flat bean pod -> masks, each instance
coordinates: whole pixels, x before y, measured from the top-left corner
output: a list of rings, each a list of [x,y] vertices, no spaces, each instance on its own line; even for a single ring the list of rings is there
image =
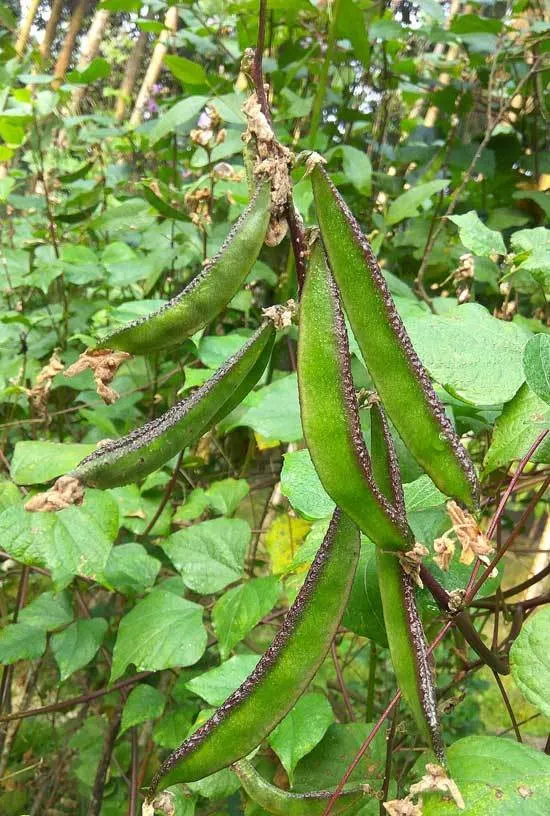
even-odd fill
[[[328,530],[295,601],[285,616],[281,629],[248,678],[227,699],[208,720],[166,759],[152,781],[151,797],[157,788],[164,788],[173,784],[198,780],[234,763],[251,752],[274,728],[293,706],[306,689],[327,654],[345,608],[353,580],[360,548],[359,533],[355,524],[337,509],[334,514]]]
[[[159,309],[148,315],[131,322],[109,334],[96,345],[97,349],[116,349],[135,354],[146,354],[177,345],[203,327],[217,316],[237,292],[249,273],[259,254],[269,224],[271,196],[269,182],[261,182],[249,204],[234,225],[218,253],[186,287],[182,292]]]
[[[266,811],[275,816],[322,816],[326,807],[334,792],[325,790],[301,793],[294,793],[280,789],[265,780],[248,760],[241,760],[235,763],[232,767],[249,797]],[[348,813],[352,810],[356,811],[364,805],[366,790],[362,787],[354,787],[343,790],[332,810],[333,815]]]
[[[360,426],[357,404],[351,374],[347,336],[339,293],[329,268],[322,242],[316,239],[311,251],[308,269],[301,296],[298,347],[298,379],[302,424],[305,438],[314,466],[327,493],[377,545],[388,550],[410,550],[414,542],[412,534],[403,518],[398,514],[378,488],[373,478],[370,459]]]
[[[478,486],[475,471],[468,455],[459,440],[436,395],[428,375],[415,351],[398,314],[374,253],[351,212],[322,167],[317,163],[311,175],[317,216],[328,257],[356,338],[381,400],[393,424],[414,457],[446,495],[452,496],[469,507],[478,506]]]
[[[106,489],[137,481],[162,466],[181,450],[194,442],[236,406],[253,387],[259,379],[268,362],[274,342],[275,330],[271,322],[266,322],[244,343],[240,350],[226,361],[217,372],[189,397],[177,403],[165,413],[122,438],[105,443],[81,461],[69,475],[75,477],[85,486]]]
[[[428,651],[421,621],[417,610],[413,580],[402,568],[398,558],[377,548],[376,554],[378,575],[385,625],[392,662],[399,687],[413,714],[418,727],[439,760],[445,764],[445,751],[440,729],[434,684],[434,666]],[[380,488],[400,513],[405,514],[405,505],[398,464],[385,415],[377,404],[373,404],[371,410],[371,452],[374,476]]]

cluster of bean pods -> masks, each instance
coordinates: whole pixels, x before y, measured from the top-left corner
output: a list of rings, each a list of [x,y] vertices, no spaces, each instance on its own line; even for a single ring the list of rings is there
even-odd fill
[[[473,466],[458,439],[409,340],[369,244],[317,158],[308,157],[319,228],[312,237],[308,269],[301,294],[298,351],[298,382],[304,436],[320,481],[337,506],[325,537],[296,599],[284,618],[282,627],[250,676],[220,707],[165,760],[152,781],[150,795],[173,784],[198,780],[231,765],[248,794],[269,813],[302,816],[322,813],[332,792],[328,790],[299,795],[282,791],[263,780],[246,758],[292,708],[326,657],[346,607],[359,556],[361,531],[377,545],[377,567],[388,641],[398,683],[424,737],[440,761],[445,761],[437,714],[432,667],[416,605],[413,581],[399,558],[414,548],[414,538],[406,517],[400,473],[385,411],[410,451],[440,489],[472,509],[477,503],[477,483]],[[241,402],[261,377],[272,352],[276,332],[272,322],[266,321],[210,379],[189,397],[127,436],[100,446],[69,474],[85,486],[107,489],[143,478],[197,439]],[[140,354],[172,347],[211,321],[236,293],[259,254],[270,221],[270,180],[258,180],[250,203],[216,256],[184,291],[161,309],[108,335],[96,347]],[[344,310],[347,314],[378,394],[371,402],[371,454],[365,445],[351,373]],[[365,794],[364,789],[344,789],[334,813],[343,813],[357,805]]]

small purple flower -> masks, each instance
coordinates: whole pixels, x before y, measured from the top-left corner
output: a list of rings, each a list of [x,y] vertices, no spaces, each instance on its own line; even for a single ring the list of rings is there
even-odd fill
[[[211,124],[211,119],[209,115],[206,111],[202,111],[200,115],[197,124],[200,129],[209,129]]]

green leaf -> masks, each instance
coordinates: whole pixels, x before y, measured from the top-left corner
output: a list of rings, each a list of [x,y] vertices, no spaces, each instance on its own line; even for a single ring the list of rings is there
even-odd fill
[[[523,359],[524,370],[527,384],[532,391],[541,399],[546,403],[550,403],[550,336],[546,334],[538,334],[531,339],[526,346]]]
[[[365,15],[363,9],[358,6],[354,0],[340,0],[340,9],[336,23],[337,31],[340,38],[347,39],[351,42],[355,56],[360,60],[366,69],[370,69],[371,50],[365,23]]]
[[[192,679],[186,683],[186,688],[203,699],[212,706],[220,706],[230,694],[237,689],[253,670],[260,659],[258,655],[241,654],[230,658],[219,666]]]
[[[416,216],[420,207],[435,194],[445,189],[449,183],[449,179],[438,179],[433,181],[427,182],[416,186],[402,194],[390,204],[385,220],[388,225],[393,225],[408,217]]]
[[[529,272],[538,284],[543,287],[546,293],[550,288],[550,230],[543,227],[531,229],[518,230],[511,235],[511,248],[520,255],[516,260],[516,270]]]
[[[301,697],[283,720],[276,727],[268,737],[268,742],[278,756],[289,777],[291,785],[293,784],[293,773],[298,762],[315,748],[325,735],[326,731],[334,721],[334,716],[331,706],[324,695],[313,693],[308,693]]]
[[[296,373],[278,378],[273,382],[253,393],[249,399],[233,412],[229,416],[220,426],[226,429],[230,429],[240,426],[248,426],[268,440],[293,441],[303,438],[300,416]]]
[[[326,519],[332,512],[335,505],[324,490],[314,467],[308,449],[301,450],[284,454],[284,462],[281,474],[281,492],[288,498],[294,510],[309,519]]]
[[[20,491],[14,483],[6,479],[0,479],[0,514],[7,508],[21,503],[23,499]]]
[[[16,623],[7,625],[0,633],[0,664],[9,665],[20,660],[33,660],[40,657],[44,652],[46,648],[46,634],[44,629],[39,629],[26,623]]]
[[[156,719],[162,716],[166,703],[166,699],[164,694],[156,688],[150,685],[143,683],[134,688],[130,693],[124,706],[120,731],[120,734],[124,733],[127,729],[147,721]]]
[[[200,488],[195,488],[185,499],[184,503],[178,507],[174,515],[173,520],[174,524],[179,524],[194,520],[200,516],[211,504],[204,489]]]
[[[437,488],[429,477],[424,474],[414,481],[404,485],[404,493],[406,508],[408,514],[440,506],[445,503],[446,499],[445,495]]]
[[[406,326],[414,346],[422,361],[434,379],[454,395],[465,401],[482,406],[494,405],[510,400],[524,381],[523,362],[523,352],[530,335],[514,323],[495,319],[481,304],[469,303],[457,307],[442,315],[428,314],[406,320]]]
[[[529,190],[521,190],[513,192],[512,196],[513,199],[529,199],[535,201],[538,206],[542,209],[546,216],[546,217],[550,219],[550,203],[548,193],[547,191]]]
[[[361,552],[355,576],[347,606],[342,619],[342,625],[358,635],[369,638],[385,649],[388,645],[376,566],[376,547],[366,536],[361,536]]]
[[[69,444],[41,441],[19,441],[15,445],[11,466],[11,477],[18,484],[24,485],[41,484],[49,481],[72,470],[81,460],[95,449],[95,445],[73,443]]]
[[[175,55],[168,55],[163,58],[165,64],[173,75],[177,79],[184,85],[202,85],[208,82],[205,70],[201,64],[190,60],[184,57]]]
[[[511,401],[506,404],[502,413],[495,423],[492,439],[484,464],[484,473],[487,474],[499,467],[509,465],[511,461],[518,460],[524,456],[541,432],[550,427],[550,406],[541,400],[525,383]],[[539,447],[530,461],[546,463],[550,461],[550,442],[547,438]]]
[[[206,492],[210,505],[217,515],[232,516],[241,502],[249,494],[249,486],[245,479],[238,479],[228,478],[214,483]]]
[[[70,675],[87,665],[95,656],[102,642],[108,627],[108,622],[104,618],[78,619],[61,632],[52,636],[51,641],[52,650],[59,669],[61,682],[67,679]]]
[[[68,584],[74,575],[81,575],[101,581],[110,550],[118,531],[118,513],[116,504],[108,493],[88,489],[82,505],[69,507],[57,513],[34,513],[26,511],[22,505],[10,507],[0,515],[0,536],[3,548],[15,559],[30,566],[40,566],[51,570],[56,588],[62,588]]]
[[[452,215],[447,217],[459,227],[459,234],[460,240],[464,246],[474,254],[487,257],[495,252],[501,255],[506,255],[506,248],[501,234],[488,228],[480,219],[475,210],[462,215]]]
[[[105,579],[109,585],[119,592],[127,595],[142,594],[148,589],[153,586],[161,566],[160,561],[149,555],[145,547],[136,543],[118,545],[111,550],[105,569]]]
[[[92,60],[92,62],[83,70],[76,69],[69,72],[66,76],[66,81],[70,83],[88,85],[100,79],[105,79],[110,75],[111,67],[106,59],[98,57]]]
[[[153,741],[162,748],[173,749],[179,746],[185,739],[189,732],[191,724],[191,716],[190,712],[178,708],[165,714],[154,727],[153,734]]]
[[[372,730],[374,723],[355,723],[330,725],[324,737],[314,750],[298,763],[294,775],[294,791],[299,792],[336,788],[347,768],[356,755],[363,742]],[[361,784],[370,783],[377,791],[380,787],[384,772],[384,763],[386,743],[384,732],[382,728],[349,778],[350,783]],[[378,802],[374,812],[378,813]]]
[[[178,102],[167,111],[162,113],[149,134],[152,143],[156,142],[179,127],[194,121],[208,100],[208,97],[200,96],[190,96]]]
[[[135,230],[150,222],[152,219],[149,213],[150,205],[141,199],[137,198],[132,198],[117,204],[116,206],[109,206],[104,212],[88,221],[88,228],[95,231],[102,230],[118,230],[122,229]]]
[[[249,524],[240,519],[229,519],[221,518],[203,522],[174,533],[160,544],[182,577],[185,583],[190,589],[203,594],[218,592],[242,577],[245,558],[251,535]]]
[[[365,196],[370,196],[371,192],[372,172],[372,166],[367,153],[352,146],[348,145],[340,145],[327,152],[326,157],[328,161],[334,155],[338,155],[342,156],[343,162],[343,170],[346,177],[361,194]]]
[[[527,620],[523,626],[519,635],[513,644],[510,653],[510,662],[511,672],[515,682],[527,699],[536,706],[543,715],[550,718],[550,698],[548,692],[550,685],[550,651],[548,647],[550,635],[550,608],[543,608]]]
[[[465,809],[459,811],[450,797],[439,794],[423,794],[423,816],[454,816],[458,813],[468,816],[527,816],[541,816],[550,810],[550,758],[542,752],[508,738],[484,736],[470,736],[456,742],[448,749],[449,774],[456,783],[465,801]]]
[[[201,606],[162,589],[158,589],[142,600],[127,614],[121,620],[113,653],[113,660],[111,672],[111,682],[117,680],[124,672],[129,664],[133,663],[138,671],[146,670],[157,671],[168,668],[193,665],[200,659],[206,647],[207,636],[202,621],[203,610]]]
[[[34,627],[48,631],[54,630],[60,627],[68,624],[73,620],[73,616],[70,599],[67,593],[63,593],[43,592],[41,595],[21,610],[19,614],[19,621]]]
[[[222,660],[226,659],[235,645],[246,636],[261,619],[270,612],[277,602],[279,591],[279,580],[273,576],[267,576],[253,579],[229,590],[221,596],[214,606],[212,613],[212,623],[218,639],[218,643]]]

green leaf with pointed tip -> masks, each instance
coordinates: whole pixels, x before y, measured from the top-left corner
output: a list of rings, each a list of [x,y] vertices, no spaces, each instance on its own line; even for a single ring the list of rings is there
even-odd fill
[[[112,549],[105,567],[105,579],[109,585],[119,592],[127,595],[142,594],[154,584],[162,563],[157,559],[149,555],[145,547],[137,543],[129,543],[116,546]]]
[[[502,413],[498,418],[494,427],[491,443],[484,462],[484,472],[487,474],[500,467],[522,458],[527,452],[542,431],[550,428],[550,406],[539,398],[525,383],[511,401],[506,404]],[[547,438],[539,447],[533,456],[531,461],[545,463],[550,462],[550,442]]]
[[[214,512],[219,515],[232,516],[241,502],[249,494],[249,486],[245,479],[238,479],[228,478],[216,482],[206,491],[206,495]]]
[[[176,103],[167,112],[162,112],[155,124],[149,135],[152,143],[156,142],[169,133],[173,132],[176,128],[187,123],[192,124],[197,116],[208,100],[208,97],[200,96],[189,96]]]
[[[69,444],[40,441],[21,441],[16,443],[10,469],[12,479],[16,484],[25,485],[43,484],[72,470],[81,460],[95,449],[96,445],[84,444]]]
[[[20,660],[32,660],[41,656],[46,648],[46,637],[45,630],[26,623],[16,623],[7,625],[0,633],[0,665],[9,665]]]
[[[60,678],[62,682],[75,672],[90,663],[98,651],[108,627],[107,621],[102,618],[93,618],[91,619],[77,620],[61,632],[52,636],[51,641],[52,650],[60,672]]]
[[[250,527],[244,520],[220,518],[206,521],[176,532],[160,543],[165,552],[182,576],[185,583],[190,589],[204,594],[217,592],[243,577],[244,562],[251,535]]]
[[[434,195],[444,189],[449,183],[449,179],[438,179],[433,181],[427,182],[416,186],[402,194],[390,204],[385,220],[387,224],[391,226],[407,218],[416,216],[420,207]]]
[[[268,742],[278,756],[289,777],[292,786],[293,780],[293,773],[298,762],[313,750],[323,738],[328,728],[334,721],[334,715],[330,704],[325,696],[317,693],[304,694],[281,722],[276,727],[268,737]]]
[[[241,654],[230,658],[219,666],[195,677],[186,683],[186,688],[201,697],[212,706],[219,706],[232,692],[236,690],[252,671],[260,659],[260,655]]]
[[[448,751],[449,774],[456,783],[465,802],[465,808],[460,811],[448,795],[435,793],[423,794],[423,816],[455,816],[459,813],[463,816],[540,816],[550,811],[550,758],[540,751],[509,738],[485,736],[470,736],[455,742]]]
[[[162,716],[166,703],[166,698],[164,694],[156,688],[148,684],[144,683],[134,688],[128,696],[123,710],[120,734],[124,733],[127,729],[147,721],[156,719]]]
[[[212,622],[218,639],[218,643],[222,660],[227,658],[235,645],[244,638],[263,617],[268,614],[275,605],[279,594],[279,580],[273,576],[268,576],[253,579],[231,589],[224,593],[216,603],[212,612]]]
[[[52,592],[44,592],[33,601],[21,610],[19,614],[19,621],[46,631],[50,631],[69,624],[73,619],[73,615],[69,595],[65,592],[57,594]]]
[[[550,403],[550,336],[546,334],[537,334],[528,343],[525,348],[523,362],[526,380],[529,387],[536,395],[546,403]]]
[[[462,215],[452,215],[447,218],[459,227],[459,238],[463,245],[474,254],[487,257],[495,252],[501,255],[506,254],[506,247],[503,239],[500,233],[488,228],[481,220],[474,210]]]
[[[550,682],[550,651],[548,647],[550,640],[550,608],[543,608],[527,620],[513,644],[510,654],[510,668],[514,680],[525,696],[545,716],[550,717],[550,698],[549,694]]]
[[[200,659],[206,647],[207,636],[202,621],[203,610],[201,606],[162,589],[157,589],[140,602],[128,613],[121,620],[113,653],[113,660],[111,672],[111,682],[117,680],[124,672],[129,664],[134,664],[138,671],[146,670],[157,671],[168,668],[193,665]]]

